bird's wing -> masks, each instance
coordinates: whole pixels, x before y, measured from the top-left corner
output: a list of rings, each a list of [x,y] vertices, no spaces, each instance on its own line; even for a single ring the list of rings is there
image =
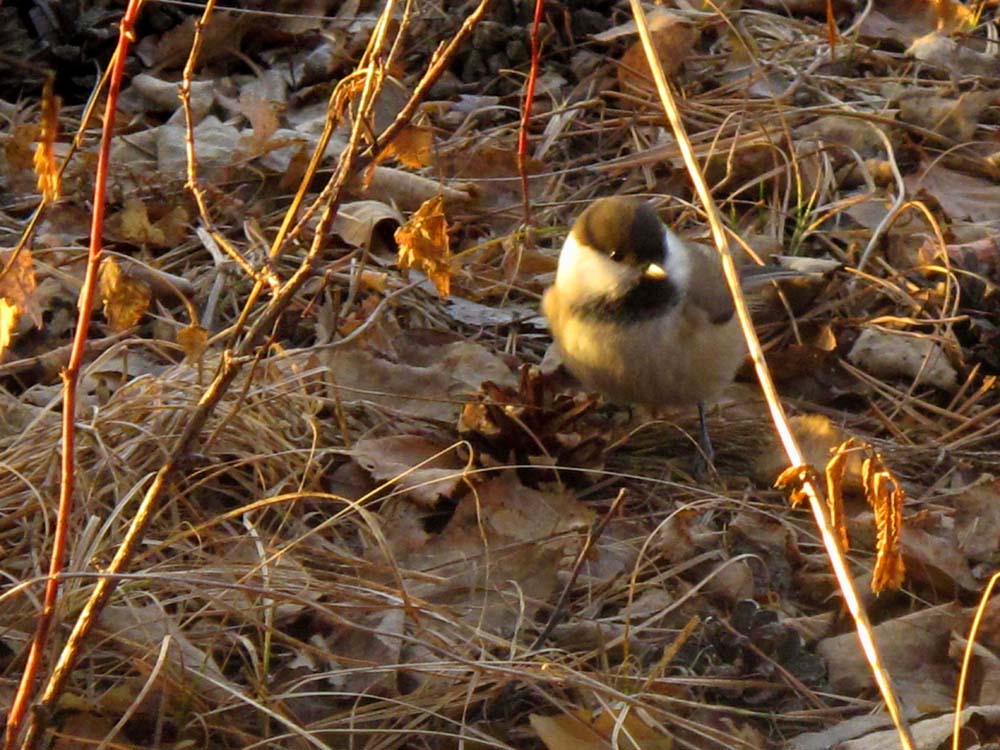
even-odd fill
[[[691,266],[690,287],[687,297],[695,306],[705,311],[710,321],[717,324],[728,322],[734,314],[734,307],[731,295],[722,272],[721,263],[717,252],[713,249],[705,247],[689,242]]]

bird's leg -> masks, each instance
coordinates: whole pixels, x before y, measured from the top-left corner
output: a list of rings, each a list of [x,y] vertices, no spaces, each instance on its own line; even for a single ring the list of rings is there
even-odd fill
[[[713,448],[707,427],[704,402],[699,402],[698,406],[699,422],[699,443],[700,453],[695,463],[694,470],[695,476],[701,478],[705,476],[710,472],[714,472],[715,468],[714,464],[715,452]]]

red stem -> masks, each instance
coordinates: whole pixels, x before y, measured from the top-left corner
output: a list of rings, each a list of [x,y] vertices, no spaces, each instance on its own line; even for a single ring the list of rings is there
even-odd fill
[[[62,373],[64,385],[63,392],[61,478],[57,523],[42,609],[18,689],[7,718],[4,748],[14,750],[33,690],[58,597],[59,577],[65,559],[66,543],[73,503],[74,475],[75,420],[77,385],[84,356],[102,250],[102,230],[105,212],[106,188],[111,139],[114,127],[116,108],[128,48],[133,38],[133,27],[143,0],[131,0],[121,20],[118,43],[111,63],[112,67],[104,116],[104,124],[96,169],[90,239],[85,277],[78,301],[78,320],[68,364]]]
[[[532,105],[537,77],[540,57],[540,47],[539,32],[544,6],[544,0],[536,0],[531,37],[531,62],[520,126],[518,142],[518,166],[521,182],[524,207],[524,221],[526,226],[530,223],[531,215],[528,180],[526,168],[527,160],[528,134],[527,128],[530,121]]]

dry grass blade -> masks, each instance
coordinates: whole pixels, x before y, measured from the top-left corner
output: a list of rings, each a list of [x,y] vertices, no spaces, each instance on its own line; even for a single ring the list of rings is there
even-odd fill
[[[755,370],[791,466],[803,465],[802,453],[787,421],[741,292],[737,272],[728,248],[728,240],[717,209],[701,173],[685,131],[675,102],[652,42],[640,0],[630,0],[630,6],[638,28],[666,115],[670,121],[689,174],[705,209],[716,245],[722,257],[723,268],[729,285]],[[857,625],[858,634],[887,708],[898,730],[904,748],[913,748],[913,740],[907,723],[903,716],[889,675],[882,664],[867,615],[856,591],[835,531],[830,526],[819,487],[807,478],[802,484],[802,490],[807,497],[846,603]]]

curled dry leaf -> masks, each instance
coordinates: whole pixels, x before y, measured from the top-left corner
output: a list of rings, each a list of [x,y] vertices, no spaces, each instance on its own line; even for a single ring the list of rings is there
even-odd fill
[[[365,176],[364,186],[357,177],[349,186],[354,190],[362,194],[378,196],[382,200],[392,203],[405,211],[417,210],[425,203],[437,197],[443,198],[446,203],[466,204],[472,199],[471,189],[466,185],[446,185],[437,180],[403,170],[382,166],[378,166]]]
[[[451,254],[447,221],[445,216],[443,198],[439,196],[427,201],[416,211],[406,223],[395,232],[395,238],[399,247],[398,256],[398,263],[401,269],[417,268],[425,273],[432,282],[441,297],[446,297],[450,294],[451,272]]]
[[[386,202],[373,200],[363,200],[343,204],[339,209],[330,229],[331,233],[339,237],[351,247],[367,247],[372,251],[372,241],[375,233],[384,227],[391,227],[392,232],[404,222],[404,217],[395,207]]]
[[[40,107],[40,131],[33,161],[39,192],[50,202],[59,199],[61,190],[60,169],[55,156],[54,147],[59,130],[59,112],[61,105],[61,98],[55,95],[53,89],[54,78],[51,74],[47,79],[43,89]]]
[[[130,277],[123,272],[118,262],[112,257],[106,257],[101,264],[99,279],[99,291],[104,307],[104,313],[114,331],[123,331],[137,324],[148,309],[152,297],[149,285]]]
[[[902,524],[902,511],[905,494],[897,479],[884,464],[880,455],[873,452],[862,462],[862,477],[866,498],[874,513],[877,533],[875,566],[872,575],[871,587],[873,592],[879,593],[885,590],[898,588],[902,583],[905,572],[901,548]]]

